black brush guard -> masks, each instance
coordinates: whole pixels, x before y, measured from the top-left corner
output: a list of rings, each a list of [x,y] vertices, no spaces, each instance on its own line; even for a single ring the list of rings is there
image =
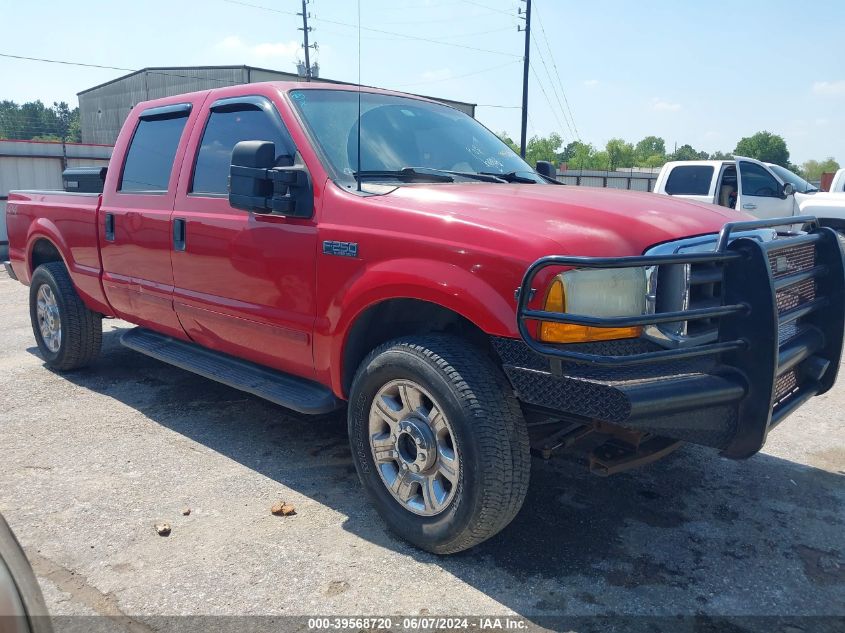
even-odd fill
[[[542,257],[527,269],[518,293],[517,322],[521,338],[533,353],[551,360],[552,373],[561,374],[560,366],[593,366],[604,376],[631,371],[631,367],[678,366],[676,362],[707,357],[714,361],[704,375],[670,377],[665,380],[619,386],[626,398],[626,419],[609,421],[636,428],[648,427],[647,418],[691,413],[690,420],[702,419],[698,412],[715,405],[729,406],[725,440],[718,445],[727,457],[750,457],[764,445],[768,431],[813,396],[826,392],[835,382],[842,350],[845,315],[845,274],[842,249],[835,231],[819,226],[815,218],[804,216],[729,223],[722,228],[713,252],[612,258],[555,256]],[[529,309],[536,274],[547,268],[624,268],[698,263],[718,264],[722,272],[721,306],[625,317],[600,317]],[[586,352],[579,346],[542,343],[532,335],[527,321],[541,321],[599,327],[630,327],[714,318],[718,324],[718,340],[697,346],[615,355]],[[731,239],[736,232],[798,224],[810,227],[809,233],[764,242],[741,236]],[[814,251],[813,265],[797,271],[791,270],[790,258],[811,244]],[[816,285],[810,300],[788,301],[790,290],[809,283]],[[505,367],[513,383],[518,370],[505,360]],[[527,390],[526,374],[522,374],[517,393]],[[560,410],[567,397],[564,392],[554,408]],[[788,338],[780,334],[790,327]]]

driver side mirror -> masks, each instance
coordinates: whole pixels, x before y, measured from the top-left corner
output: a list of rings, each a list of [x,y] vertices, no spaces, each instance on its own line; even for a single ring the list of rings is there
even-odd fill
[[[266,141],[241,141],[233,147],[229,175],[229,202],[231,206],[248,212],[307,218],[313,214],[313,191],[309,175],[304,165],[277,167],[275,143]]]
[[[537,161],[535,171],[539,174],[548,178],[552,179],[556,179],[557,171],[555,167],[551,162],[547,161]]]
[[[795,189],[793,183],[785,183],[782,188],[782,196],[785,198],[795,193]]]

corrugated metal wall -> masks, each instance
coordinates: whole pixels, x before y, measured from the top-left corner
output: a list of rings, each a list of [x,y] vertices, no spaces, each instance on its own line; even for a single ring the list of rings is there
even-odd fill
[[[561,182],[568,185],[624,189],[640,191],[652,191],[658,174],[644,171],[606,171],[584,170],[566,170],[558,172],[557,179]]]
[[[79,100],[83,143],[114,144],[123,123],[132,107],[139,102],[180,94],[245,83],[271,81],[297,81],[301,79],[295,74],[243,66],[245,67],[197,67],[149,69],[137,72],[78,94]],[[474,117],[475,105],[441,99],[437,99]]]
[[[62,143],[0,140],[0,250],[4,250],[4,246],[8,239],[5,219],[6,199],[10,190],[33,189],[62,189],[63,185],[61,175],[63,170]],[[67,144],[67,167],[96,166],[107,166],[112,150],[110,146]]]

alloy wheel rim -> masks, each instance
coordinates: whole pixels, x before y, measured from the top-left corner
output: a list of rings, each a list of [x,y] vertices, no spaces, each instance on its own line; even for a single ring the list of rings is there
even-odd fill
[[[59,309],[55,296],[51,288],[47,285],[43,283],[37,291],[36,304],[36,309],[38,324],[42,339],[46,347],[52,352],[58,352],[61,345],[61,321]]]
[[[422,516],[434,516],[444,511],[453,499],[458,487],[460,472],[460,460],[452,428],[442,408],[426,390],[412,380],[402,379],[389,382],[378,391],[371,406],[369,418],[369,438],[372,455],[382,481],[391,494],[405,509]]]

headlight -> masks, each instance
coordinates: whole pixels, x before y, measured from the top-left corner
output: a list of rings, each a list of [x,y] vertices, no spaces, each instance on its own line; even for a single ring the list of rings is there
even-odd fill
[[[644,267],[611,269],[577,269],[565,272],[555,277],[546,295],[544,310],[548,311],[598,317],[639,316],[646,312],[646,275]],[[540,339],[545,342],[570,343],[630,338],[640,336],[641,327],[604,328],[543,321],[540,327]]]

